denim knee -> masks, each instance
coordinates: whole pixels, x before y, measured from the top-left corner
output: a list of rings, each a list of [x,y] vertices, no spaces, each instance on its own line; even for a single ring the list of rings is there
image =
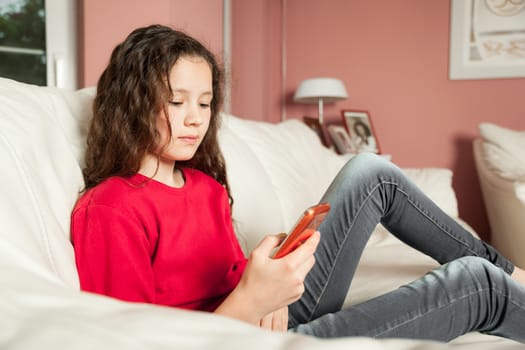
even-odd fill
[[[464,284],[468,281],[472,281],[477,288],[482,288],[486,289],[495,287],[494,281],[504,278],[503,275],[506,274],[503,270],[484,258],[473,256],[464,256],[449,263],[447,270],[451,272],[454,278],[456,278]],[[496,286],[500,284],[497,282]]]
[[[362,182],[366,183],[374,179],[373,183],[386,179],[384,178],[391,179],[394,173],[400,172],[400,169],[395,165],[389,161],[384,159],[373,153],[367,152],[362,152],[353,157],[341,170],[340,175],[344,175],[336,177],[336,182],[347,180]]]
[[[358,169],[370,170],[371,168],[375,169],[376,168],[384,168],[382,167],[390,168],[388,167],[394,164],[381,157],[376,154],[369,152],[361,152],[354,156],[348,164],[350,164],[354,167]]]

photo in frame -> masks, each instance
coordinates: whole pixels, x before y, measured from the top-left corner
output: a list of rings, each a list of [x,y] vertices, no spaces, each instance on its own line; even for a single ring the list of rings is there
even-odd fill
[[[337,152],[337,153],[341,154],[356,153],[356,150],[345,127],[340,124],[332,124],[327,126],[327,130],[333,144]]]
[[[366,152],[381,153],[377,136],[369,112],[364,110],[341,110],[342,117],[352,144],[356,152]]]

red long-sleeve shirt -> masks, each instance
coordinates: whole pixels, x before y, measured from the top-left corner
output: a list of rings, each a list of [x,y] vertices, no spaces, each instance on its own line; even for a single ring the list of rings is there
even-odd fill
[[[173,188],[138,174],[129,178],[113,177],[86,192],[78,201],[72,213],[71,232],[81,289],[130,301],[145,302],[191,309],[212,311],[237,284],[245,268],[246,261],[233,230],[227,193],[219,183],[203,173],[193,169],[183,169],[186,184],[181,188]]]

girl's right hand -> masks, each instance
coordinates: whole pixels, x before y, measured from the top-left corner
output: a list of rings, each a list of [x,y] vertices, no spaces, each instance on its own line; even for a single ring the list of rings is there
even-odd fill
[[[283,239],[277,235],[266,236],[250,254],[246,268],[238,285],[216,311],[216,312],[247,321],[257,325],[263,317],[294,302],[300,298],[304,291],[304,279],[315,263],[314,253],[320,239],[320,235],[317,231],[294,251],[279,259],[270,258],[271,252]]]

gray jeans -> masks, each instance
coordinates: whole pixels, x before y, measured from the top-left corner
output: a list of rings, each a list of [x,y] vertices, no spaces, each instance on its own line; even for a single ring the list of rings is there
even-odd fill
[[[477,239],[442,211],[407,178],[395,165],[375,155],[363,153],[353,158],[340,172],[321,200],[330,202],[332,209],[320,228],[321,241],[316,252],[316,264],[305,279],[305,292],[301,299],[289,306],[289,331],[321,337],[364,336],[377,337],[391,337],[448,341],[467,332],[476,331],[497,335],[525,342],[525,287],[510,278],[514,266],[491,246]],[[437,260],[442,266],[409,284],[360,304],[341,310],[343,303],[363,250],[373,230],[379,222],[405,243]]]

